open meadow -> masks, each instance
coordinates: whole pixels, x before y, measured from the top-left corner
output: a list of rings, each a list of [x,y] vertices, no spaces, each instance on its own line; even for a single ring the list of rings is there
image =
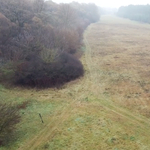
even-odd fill
[[[6,147],[1,147],[0,150],[149,150],[150,148],[150,94],[150,24],[144,24],[112,16],[102,16],[99,22],[91,25],[87,29],[84,34],[84,41],[85,45],[82,49],[84,52],[81,58],[85,71],[84,77],[68,83],[59,89],[45,89],[41,90],[33,89],[26,89],[17,87],[8,89],[1,85],[0,88],[0,101],[11,102],[18,104],[26,102],[26,109],[22,109],[21,112],[22,121],[18,126],[16,141],[11,143]],[[40,121],[39,112],[42,116],[44,123]]]

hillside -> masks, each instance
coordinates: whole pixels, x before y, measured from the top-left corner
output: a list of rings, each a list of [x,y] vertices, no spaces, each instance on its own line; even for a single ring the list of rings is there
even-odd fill
[[[61,87],[67,82],[71,81],[83,76],[84,72],[82,63],[75,56],[78,50],[82,47],[83,43],[83,33],[87,26],[95,22],[99,21],[100,16],[98,7],[94,4],[81,4],[74,2],[67,4],[57,4],[51,1],[37,0],[11,0],[13,1],[5,0],[0,0],[0,82],[6,83],[13,85],[36,88],[40,88]]]
[[[150,45],[149,41],[150,37],[149,31],[150,29],[150,25],[142,24],[124,19],[119,18],[112,16],[102,16],[100,22],[90,25],[84,34],[84,44],[85,42],[84,54],[81,58],[82,64],[84,65],[85,73],[84,77],[71,82],[67,84],[60,89],[48,89],[42,90],[17,88],[11,89],[7,89],[2,86],[0,88],[0,97],[2,100],[7,102],[12,101],[15,103],[21,103],[25,101],[29,102],[26,109],[21,110],[22,116],[22,121],[18,126],[17,134],[18,132],[17,142],[11,144],[5,148],[0,148],[0,150],[40,150],[44,149],[55,150],[92,150],[131,150],[150,150],[150,133],[149,129],[150,125],[150,84],[149,80],[150,68],[150,53],[149,49]],[[41,123],[39,113],[42,115],[44,123]]]

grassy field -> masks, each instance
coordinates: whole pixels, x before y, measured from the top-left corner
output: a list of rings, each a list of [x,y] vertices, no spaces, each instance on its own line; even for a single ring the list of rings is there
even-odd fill
[[[0,100],[6,102],[21,103],[25,101],[29,101],[29,105],[26,109],[21,111],[22,121],[18,126],[17,135],[17,139],[15,143],[10,143],[7,148],[2,147],[0,150],[83,150],[149,150],[150,148],[150,96],[150,41],[150,25],[135,22],[111,16],[102,16],[100,22],[89,26],[84,35],[85,48],[84,49],[84,54],[81,59],[85,69],[85,76],[75,81],[70,82],[60,89],[49,89],[43,90],[16,88],[7,89],[0,85]],[[45,123],[41,123],[39,116],[40,112]]]

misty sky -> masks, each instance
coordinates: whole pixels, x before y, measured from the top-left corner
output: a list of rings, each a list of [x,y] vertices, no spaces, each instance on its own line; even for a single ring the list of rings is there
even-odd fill
[[[99,6],[104,7],[117,7],[117,8],[121,6],[125,6],[131,4],[150,4],[150,0],[52,0],[53,2],[60,3],[70,3],[68,2],[76,1],[80,3],[94,3]]]

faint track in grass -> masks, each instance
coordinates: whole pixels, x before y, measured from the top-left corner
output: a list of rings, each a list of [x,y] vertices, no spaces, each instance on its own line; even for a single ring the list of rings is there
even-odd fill
[[[78,95],[78,92],[81,87],[85,85],[83,84],[79,84],[81,85],[78,85],[73,96],[70,96],[70,100],[68,106],[62,107],[58,110],[56,114],[54,114],[54,116],[48,121],[47,119],[48,124],[44,125],[42,130],[32,139],[28,141],[17,150],[34,150],[40,147],[42,144],[48,142],[46,141],[51,141],[54,137],[57,131],[63,122],[68,119],[68,118],[71,114],[76,105],[74,104],[78,103],[78,99],[80,99],[80,95]],[[88,80],[87,78],[86,80]]]
[[[150,125],[150,120],[144,117],[139,116],[125,109],[120,107],[110,100],[106,100],[105,96],[101,94],[98,94],[98,88],[101,88],[101,85],[97,81],[98,75],[99,77],[98,72],[94,72],[92,71],[94,63],[94,59],[92,56],[92,52],[88,37],[87,36],[87,31],[85,34],[84,38],[84,42],[86,46],[85,57],[85,64],[88,68],[85,81],[84,83],[79,85],[76,91],[73,96],[74,97],[70,97],[70,99],[73,99],[69,101],[68,105],[60,108],[50,120],[47,120],[47,124],[43,126],[43,130],[40,131],[32,140],[28,141],[22,146],[18,149],[21,150],[34,150],[38,149],[41,145],[47,142],[52,140],[55,136],[55,135],[63,123],[71,116],[73,111],[76,107],[76,105],[79,101],[82,96],[83,93],[79,93],[80,88],[86,89],[87,90],[88,89],[90,93],[94,91],[95,93],[94,97],[99,101],[99,105],[100,105],[106,109],[110,114],[113,113],[121,117],[126,119],[129,122],[134,124],[135,125],[139,125],[141,128],[139,130],[147,135],[150,135],[149,129]],[[92,30],[93,29],[88,28],[88,30]],[[127,126],[130,127],[130,126],[131,125]],[[88,94],[87,97],[89,96]]]
[[[109,101],[108,102],[104,100],[102,100],[104,101],[100,100],[103,107],[104,107],[110,111],[111,111],[121,116],[121,117],[125,117],[126,118],[130,121],[136,124],[138,124],[142,125],[145,132],[147,132],[150,126],[150,119],[148,119],[144,118],[144,119],[135,115],[135,113],[133,116],[133,113],[126,110],[122,108],[123,109],[121,109],[114,104],[113,102]],[[94,59],[92,62],[91,52],[91,48],[87,38],[85,34],[84,39],[85,39],[84,42],[85,40],[86,50],[86,55],[85,53],[86,59],[86,63],[90,72],[90,78],[94,84],[94,81],[92,80],[96,80],[96,79],[98,75],[93,76],[91,69],[92,71],[92,63],[94,63]],[[105,99],[105,97],[101,95],[101,99]],[[97,97],[98,99],[100,98],[98,97]],[[144,122],[144,126],[143,124]]]

